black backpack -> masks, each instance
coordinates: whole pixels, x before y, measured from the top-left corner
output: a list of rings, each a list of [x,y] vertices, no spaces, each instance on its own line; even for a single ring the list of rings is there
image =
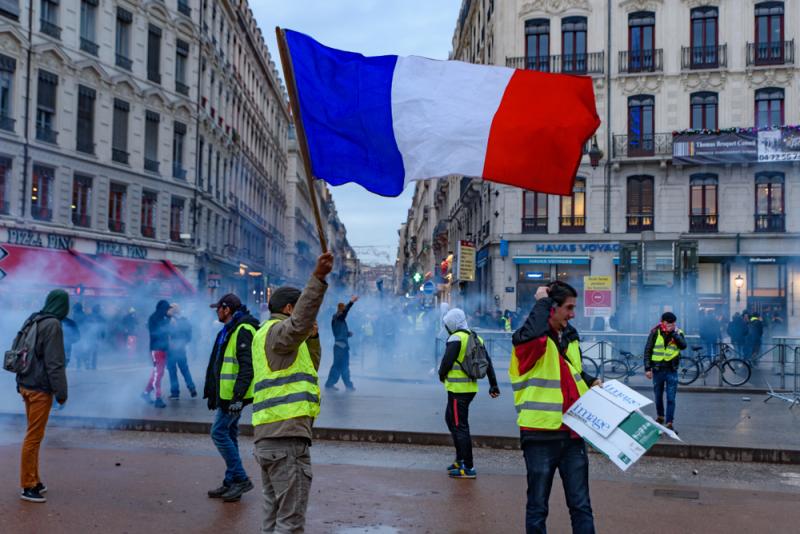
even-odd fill
[[[480,340],[475,332],[470,331],[464,358],[459,364],[464,372],[470,379],[475,380],[481,379],[486,376],[489,365],[489,358],[488,353],[484,345]]]
[[[31,364],[36,356],[35,350],[38,334],[38,326],[41,316],[35,316],[30,318],[25,322],[15,338],[11,349],[5,352],[3,369],[23,377],[27,375],[31,368]]]

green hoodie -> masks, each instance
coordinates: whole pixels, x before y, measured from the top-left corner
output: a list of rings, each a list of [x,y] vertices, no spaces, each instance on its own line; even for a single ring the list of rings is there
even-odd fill
[[[61,289],[51,290],[47,297],[45,304],[40,313],[53,315],[60,320],[62,320],[68,315],[69,309],[69,296],[67,292]]]

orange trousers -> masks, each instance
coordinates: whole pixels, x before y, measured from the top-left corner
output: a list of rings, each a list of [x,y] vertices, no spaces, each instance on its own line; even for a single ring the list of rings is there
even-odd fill
[[[27,431],[23,442],[21,456],[21,485],[22,489],[35,487],[41,481],[39,475],[39,449],[45,434],[45,429],[52,406],[53,398],[52,394],[43,392],[30,390],[20,387],[20,393],[24,400],[27,419]]]

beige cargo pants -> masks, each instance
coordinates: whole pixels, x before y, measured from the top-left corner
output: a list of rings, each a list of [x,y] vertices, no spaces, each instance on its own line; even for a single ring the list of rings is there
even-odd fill
[[[256,443],[254,453],[256,459],[261,467],[264,516],[261,533],[266,534],[300,534],[304,532],[305,518],[312,479],[311,461],[308,441],[298,438],[282,438],[278,439],[262,439]]]

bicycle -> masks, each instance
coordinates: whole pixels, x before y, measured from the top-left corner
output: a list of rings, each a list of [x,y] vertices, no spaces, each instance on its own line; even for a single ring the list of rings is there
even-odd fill
[[[738,358],[729,358],[732,348],[726,344],[721,344],[719,353],[706,357],[702,352],[703,346],[692,346],[691,349],[694,353],[694,357],[682,358],[679,364],[678,375],[679,384],[684,385],[693,384],[702,373],[704,381],[712,369],[718,368],[722,381],[731,386],[741,386],[749,380],[752,372],[750,364],[745,360]],[[703,363],[708,359],[708,367]]]
[[[599,366],[597,362],[593,358],[586,356],[582,355],[581,358],[582,370],[587,374],[595,377],[599,377]]]
[[[627,383],[629,378],[635,375],[637,370],[644,365],[642,357],[638,357],[628,351],[620,350],[619,353],[623,359],[611,359],[603,362],[603,375],[604,379],[623,379],[623,382]]]

